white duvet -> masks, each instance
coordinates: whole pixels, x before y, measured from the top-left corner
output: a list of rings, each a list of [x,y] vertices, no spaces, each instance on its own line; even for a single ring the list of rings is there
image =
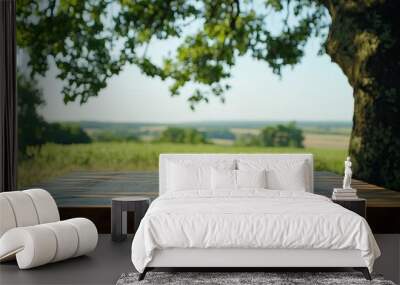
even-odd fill
[[[374,261],[381,254],[367,222],[360,216],[335,204],[325,197],[307,192],[255,190],[242,191],[221,192],[217,195],[190,191],[175,192],[164,194],[154,201],[143,219],[133,240],[132,249],[132,261],[136,269],[141,273],[152,258],[155,249],[176,248],[259,248],[344,249],[359,249],[367,266],[371,272]]]

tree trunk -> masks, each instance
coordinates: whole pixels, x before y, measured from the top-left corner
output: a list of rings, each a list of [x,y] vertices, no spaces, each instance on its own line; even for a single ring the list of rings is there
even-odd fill
[[[396,0],[357,0],[328,0],[323,3],[328,8],[332,21],[326,46],[327,53],[331,56],[332,60],[339,65],[347,77],[354,91],[354,108],[353,125],[349,149],[349,153],[353,161],[354,176],[359,179],[400,191],[400,14],[400,1]]]

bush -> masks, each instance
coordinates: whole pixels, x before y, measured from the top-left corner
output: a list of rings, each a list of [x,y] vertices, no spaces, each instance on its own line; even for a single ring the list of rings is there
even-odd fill
[[[161,135],[159,141],[162,142],[182,143],[189,144],[203,144],[208,142],[204,133],[192,128],[183,128],[169,127],[161,133]]]
[[[270,126],[265,128],[261,131],[260,137],[260,141],[262,146],[269,146],[292,147],[297,147],[304,148],[303,143],[304,137],[301,129],[297,128],[295,123],[290,123],[286,125],[278,125],[275,127]]]
[[[77,124],[73,124],[49,123],[46,129],[45,134],[45,138],[46,142],[54,143],[59,144],[64,144],[85,143],[90,143],[91,139],[85,131]]]
[[[290,147],[303,148],[304,137],[301,129],[297,128],[296,123],[290,123],[286,125],[268,126],[261,130],[261,132],[259,135],[249,134],[245,134],[238,136],[235,142],[235,145],[242,146],[253,146],[276,147]]]
[[[100,142],[138,142],[141,140],[135,134],[125,133],[127,132],[111,131],[98,131],[90,134],[93,141]]]
[[[233,140],[235,139],[235,135],[228,129],[224,129],[220,128],[222,129],[207,129],[205,132],[205,134],[207,139],[218,139]]]

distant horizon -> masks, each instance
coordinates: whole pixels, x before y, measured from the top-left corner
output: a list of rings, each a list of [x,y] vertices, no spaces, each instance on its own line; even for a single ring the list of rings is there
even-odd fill
[[[127,124],[179,124],[202,123],[222,123],[226,122],[230,123],[234,122],[239,123],[263,123],[261,122],[276,123],[286,122],[288,123],[292,122],[299,123],[346,123],[352,124],[352,120],[328,120],[330,119],[325,120],[323,119],[319,120],[315,119],[316,120],[306,119],[297,120],[285,119],[244,119],[240,120],[236,119],[207,120],[178,121],[120,121],[88,119],[89,120],[85,119],[81,120],[49,120],[49,122],[60,123],[76,123],[83,122],[104,123]]]

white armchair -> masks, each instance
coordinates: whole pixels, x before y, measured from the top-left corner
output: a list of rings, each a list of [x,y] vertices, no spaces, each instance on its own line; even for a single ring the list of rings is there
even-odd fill
[[[45,264],[83,255],[95,249],[98,239],[98,235],[96,227],[90,220],[83,218],[76,218],[60,221],[58,209],[54,200],[48,192],[42,189],[29,189],[31,190],[7,192],[0,193],[0,262],[16,258],[18,265],[20,269],[26,269],[39,266]]]

